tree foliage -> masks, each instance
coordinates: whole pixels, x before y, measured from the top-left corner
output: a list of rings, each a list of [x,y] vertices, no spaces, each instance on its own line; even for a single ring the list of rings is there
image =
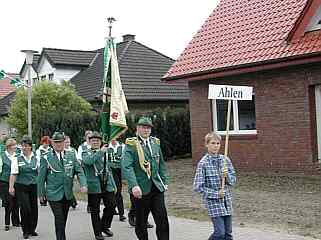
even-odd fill
[[[68,134],[75,143],[82,141],[83,136],[81,135],[85,130],[84,128],[97,128],[96,114],[91,110],[92,108],[90,104],[85,100],[77,95],[72,85],[66,82],[60,85],[47,81],[43,81],[34,86],[32,90],[32,118],[33,138],[34,142],[38,142],[40,137],[44,135],[51,135],[56,130],[61,130]],[[16,128],[18,138],[27,133],[27,89],[19,89],[15,99],[12,104],[9,112],[9,116],[7,120],[10,126]]]

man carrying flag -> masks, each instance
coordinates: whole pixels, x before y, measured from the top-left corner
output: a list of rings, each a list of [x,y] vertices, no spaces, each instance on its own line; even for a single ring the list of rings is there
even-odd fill
[[[109,237],[113,236],[113,233],[110,229],[115,209],[115,194],[117,190],[109,164],[107,150],[109,142],[117,138],[127,130],[126,118],[125,115],[128,111],[127,105],[120,79],[117,59],[116,48],[110,33],[107,40],[104,51],[104,68],[102,104],[101,119],[101,134],[95,132],[89,137],[91,148],[84,152],[82,156],[85,173],[88,183],[88,203],[91,210],[91,219],[96,240],[103,240],[102,232]],[[100,219],[100,203],[102,199],[104,204],[103,216]],[[114,21],[113,17],[108,19],[110,24]]]

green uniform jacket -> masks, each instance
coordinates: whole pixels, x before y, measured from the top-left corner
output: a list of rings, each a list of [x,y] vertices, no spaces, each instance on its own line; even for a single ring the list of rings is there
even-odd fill
[[[116,148],[116,152],[113,151],[115,150],[111,147],[108,147],[108,151],[107,149],[108,155],[108,159],[110,163],[111,168],[121,168],[121,160],[123,148],[123,145],[121,144]]]
[[[96,150],[88,149],[90,150],[85,150],[82,154],[82,161],[85,174],[87,179],[88,189],[88,193],[101,193],[102,191],[101,180],[104,167],[104,155],[102,151],[100,150]],[[116,187],[110,167],[110,163],[106,160],[106,176],[107,182],[105,191],[111,192],[115,192],[116,191]]]
[[[0,180],[5,182],[9,182],[9,178],[11,173],[11,161],[7,156],[5,152],[3,152],[0,154],[0,158],[1,158],[3,163],[2,167],[0,171]]]
[[[128,182],[128,189],[131,194],[131,190],[134,186],[138,186],[142,189],[142,194],[145,195],[151,191],[152,181],[161,192],[165,192],[165,187],[168,183],[168,177],[165,164],[161,150],[160,143],[158,139],[154,137],[149,138],[152,151],[152,155],[146,146],[142,146],[144,152],[145,160],[149,161],[151,166],[151,176],[149,179],[147,174],[141,167],[139,161],[136,145],[137,137],[126,139],[126,145],[123,154],[121,163],[123,175]]]
[[[35,155],[32,156],[31,159],[30,163],[26,161],[24,156],[22,155],[18,155],[17,158],[18,165],[19,171],[18,169],[19,173],[16,175],[16,179],[15,183],[26,185],[37,184],[38,179],[38,175],[37,160]]]
[[[39,175],[38,184],[38,192],[40,197],[47,196],[48,201],[59,201],[65,196],[67,200],[71,200],[73,196],[73,183],[74,175],[77,174],[81,187],[87,186],[86,179],[83,170],[77,160],[75,156],[72,152],[66,151],[64,153],[64,165],[60,162],[54,151],[50,151],[49,153],[41,158]]]

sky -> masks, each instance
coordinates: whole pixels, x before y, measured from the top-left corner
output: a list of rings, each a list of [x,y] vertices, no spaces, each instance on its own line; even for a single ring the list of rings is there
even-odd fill
[[[126,0],[93,0],[89,1],[79,0],[31,0],[27,1],[17,0],[10,0],[1,2],[0,23],[0,69],[13,73],[18,73],[24,61],[25,54],[19,51],[26,49],[32,49],[40,53],[43,47],[52,48],[83,50],[95,50],[104,47],[104,39],[108,34],[108,17],[113,17],[117,20],[113,24],[112,35],[119,43],[122,39],[122,35],[129,34],[136,35],[135,40],[174,59],[178,57],[217,5],[219,0],[186,1],[182,0]]]

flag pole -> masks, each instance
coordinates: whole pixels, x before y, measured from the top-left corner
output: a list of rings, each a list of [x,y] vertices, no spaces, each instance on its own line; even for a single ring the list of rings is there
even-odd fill
[[[109,144],[110,140],[110,126],[109,122],[111,98],[111,81],[107,87],[108,75],[107,77],[105,73],[106,69],[105,55],[104,57],[104,75],[103,94],[102,113],[101,118],[102,124],[101,128],[102,132],[102,136],[103,144]],[[106,166],[107,164],[107,153],[105,153],[104,156],[103,168],[102,179],[102,191],[106,190],[107,178]],[[108,40],[108,46],[106,43],[105,49],[107,46],[109,47],[110,42],[112,38],[111,34],[112,28],[112,24],[115,20],[116,19],[112,17],[108,17],[107,20],[109,24],[108,29],[109,27],[109,32],[107,42]],[[110,61],[106,64],[110,65]],[[111,72],[111,68],[107,68],[110,70]],[[105,54],[105,50],[104,53]]]

